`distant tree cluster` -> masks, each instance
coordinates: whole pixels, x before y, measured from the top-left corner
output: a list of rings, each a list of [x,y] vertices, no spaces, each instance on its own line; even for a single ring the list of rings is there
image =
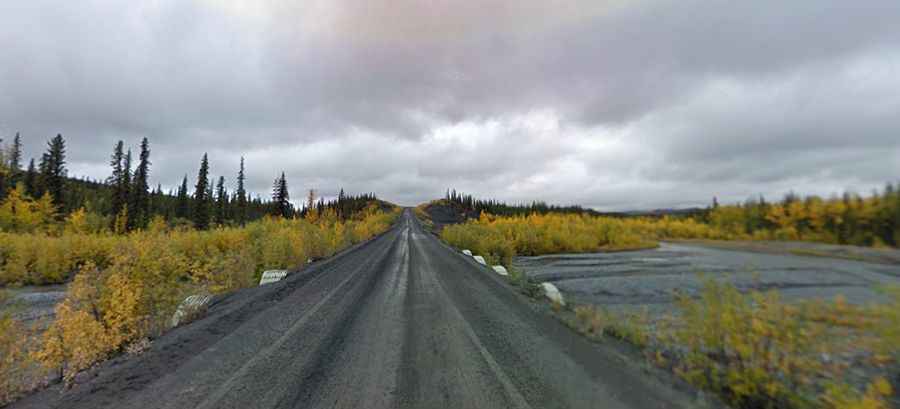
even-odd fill
[[[0,140],[0,202],[6,202],[13,191],[22,210],[8,218],[22,225],[35,226],[47,223],[22,219],[40,214],[58,221],[73,213],[82,209],[95,224],[103,224],[102,228],[119,233],[146,228],[155,217],[177,226],[191,226],[200,230],[221,225],[242,225],[267,215],[289,218],[305,215],[311,209],[320,212],[330,209],[345,218],[363,209],[370,203],[377,200],[374,195],[346,196],[342,189],[338,198],[331,201],[320,199],[299,211],[290,201],[287,179],[283,172],[275,181],[271,198],[251,197],[246,188],[246,174],[245,161],[241,158],[234,191],[228,189],[225,176],[212,177],[207,153],[202,156],[195,181],[192,187],[186,173],[177,189],[164,192],[161,185],[151,188],[151,151],[148,139],[142,138],[137,158],[121,139],[114,145],[110,159],[111,175],[104,181],[68,177],[66,162],[66,142],[60,134],[50,140],[38,163],[32,158],[27,168],[23,169],[22,137],[17,133],[12,143],[7,145]],[[11,201],[6,207],[12,214],[16,212]],[[8,224],[0,228],[13,231]]]
[[[471,195],[459,193],[454,189],[448,189],[445,198],[445,200],[468,212],[479,213],[486,213],[503,216],[508,216],[557,213],[564,214],[600,214],[591,209],[586,209],[578,205],[564,206],[550,205],[541,201],[535,201],[528,204],[523,203],[511,205],[494,199],[476,199]]]
[[[337,197],[330,200],[323,198],[316,199],[314,190],[310,190],[306,202],[305,207],[299,212],[301,216],[306,217],[311,214],[323,214],[327,212],[333,212],[340,220],[346,220],[362,212],[372,203],[380,203],[375,194],[371,193],[356,195],[347,195],[342,188]]]
[[[65,193],[67,176],[65,150],[65,142],[60,134],[49,141],[46,152],[42,156],[37,166],[34,159],[30,160],[27,170],[22,170],[22,143],[21,136],[17,133],[14,138],[13,143],[0,149],[0,197],[5,198],[11,190],[22,184],[21,193],[31,198],[41,198],[46,195],[57,206],[65,210],[66,202],[61,199]],[[0,138],[0,143],[4,142]]]
[[[698,218],[720,229],[756,237],[784,240],[802,240],[866,246],[885,246],[900,247],[900,193],[895,185],[888,183],[882,191],[874,191],[867,197],[849,193],[827,199],[816,196],[801,197],[791,192],[779,202],[768,202],[762,197],[749,200],[742,204],[732,205],[721,205],[714,199],[712,206]]]

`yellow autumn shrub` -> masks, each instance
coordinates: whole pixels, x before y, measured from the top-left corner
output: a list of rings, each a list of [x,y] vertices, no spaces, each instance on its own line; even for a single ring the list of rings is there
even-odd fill
[[[78,372],[89,367],[94,363],[104,358],[111,350],[108,345],[109,335],[102,322],[103,314],[99,305],[102,282],[102,275],[94,266],[88,265],[77,275],[67,289],[66,299],[55,308],[55,319],[42,336],[41,347],[33,353],[35,359],[46,369],[57,373],[69,383]]]
[[[484,214],[480,218],[463,224],[447,226],[442,230],[441,237],[450,244],[460,248],[466,248],[489,259],[506,265],[510,264],[513,256],[576,252],[585,252],[611,250],[622,250],[655,246],[655,239],[645,237],[641,232],[653,237],[638,227],[645,227],[640,220],[622,219],[584,215],[560,214],[534,214],[526,216],[501,217]]]
[[[63,282],[82,266],[89,262],[102,267],[109,265],[112,255],[122,239],[102,234],[74,234],[65,233],[60,236],[54,236],[41,233],[28,233],[22,234],[0,233],[0,284],[47,284]]]
[[[147,299],[144,293],[145,286],[135,278],[130,277],[121,271],[114,271],[106,277],[101,290],[99,308],[102,313],[102,320],[107,334],[106,342],[114,349],[138,338],[146,333],[150,314],[150,306],[144,301]]]
[[[105,358],[110,350],[107,345],[106,332],[102,324],[90,313],[65,302],[56,307],[56,317],[54,322],[43,335],[42,347],[33,355],[47,370],[58,372],[63,379],[70,382],[78,372]]]
[[[675,329],[671,342],[687,350],[675,368],[677,373],[695,385],[723,392],[731,402],[739,405],[774,407],[788,406],[795,407],[807,405],[813,379],[827,370],[816,356],[817,338],[824,335],[824,327],[800,318],[791,305],[781,302],[776,292],[742,294],[731,285],[708,280],[699,298],[680,297],[678,301],[681,325]]]
[[[54,229],[54,225],[56,214],[56,209],[49,193],[36,200],[28,196],[25,192],[24,185],[19,184],[16,188],[10,191],[0,205],[0,230],[8,232],[35,232],[39,231],[48,232]]]
[[[26,387],[20,382],[28,365],[26,345],[27,345],[27,332],[22,324],[13,319],[9,314],[0,313],[0,407],[16,397]],[[0,296],[0,305],[3,301]]]

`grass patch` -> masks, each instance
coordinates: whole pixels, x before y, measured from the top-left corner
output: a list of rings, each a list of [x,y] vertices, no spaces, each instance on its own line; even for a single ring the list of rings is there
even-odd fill
[[[508,281],[523,294],[530,298],[537,299],[541,297],[543,293],[538,283],[530,279],[520,270],[514,267],[508,267],[507,269],[509,274]]]

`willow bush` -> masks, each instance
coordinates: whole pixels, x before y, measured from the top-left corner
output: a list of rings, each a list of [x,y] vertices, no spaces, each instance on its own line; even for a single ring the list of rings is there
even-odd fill
[[[470,249],[477,254],[483,255],[493,262],[498,262],[508,266],[515,255],[538,255],[542,254],[629,250],[656,246],[656,240],[663,234],[659,228],[641,219],[627,219],[571,214],[533,214],[526,216],[501,217],[483,214],[480,218],[460,225],[445,226],[441,234],[442,238],[453,246]],[[702,229],[706,226],[690,221],[676,222],[696,229]]]

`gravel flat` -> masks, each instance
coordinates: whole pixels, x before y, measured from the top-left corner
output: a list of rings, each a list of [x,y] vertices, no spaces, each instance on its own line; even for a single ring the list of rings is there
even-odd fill
[[[55,317],[55,308],[65,297],[66,285],[49,285],[47,286],[35,286],[7,289],[11,295],[8,301],[0,303],[0,315],[9,312],[13,318],[32,328],[45,329]]]
[[[407,209],[390,232],[290,275],[283,282],[238,292],[215,300],[207,317],[155,339],[150,350],[136,357],[120,357],[83,376],[75,387],[62,393],[58,385],[13,404],[13,408],[491,408],[659,408],[696,406],[691,396],[643,373],[637,360],[631,361],[610,346],[592,343],[563,326],[540,305],[516,293],[499,276],[426,233]]]
[[[851,260],[788,254],[778,254],[717,248],[700,244],[662,243],[659,248],[629,252],[582,254],[565,254],[515,258],[516,267],[535,280],[553,282],[569,299],[581,303],[596,304],[625,309],[635,307],[667,310],[676,292],[696,296],[707,279],[724,280],[743,290],[761,290],[776,289],[788,300],[821,298],[830,299],[840,294],[850,302],[861,304],[885,300],[879,288],[885,285],[900,285],[900,266]]]

